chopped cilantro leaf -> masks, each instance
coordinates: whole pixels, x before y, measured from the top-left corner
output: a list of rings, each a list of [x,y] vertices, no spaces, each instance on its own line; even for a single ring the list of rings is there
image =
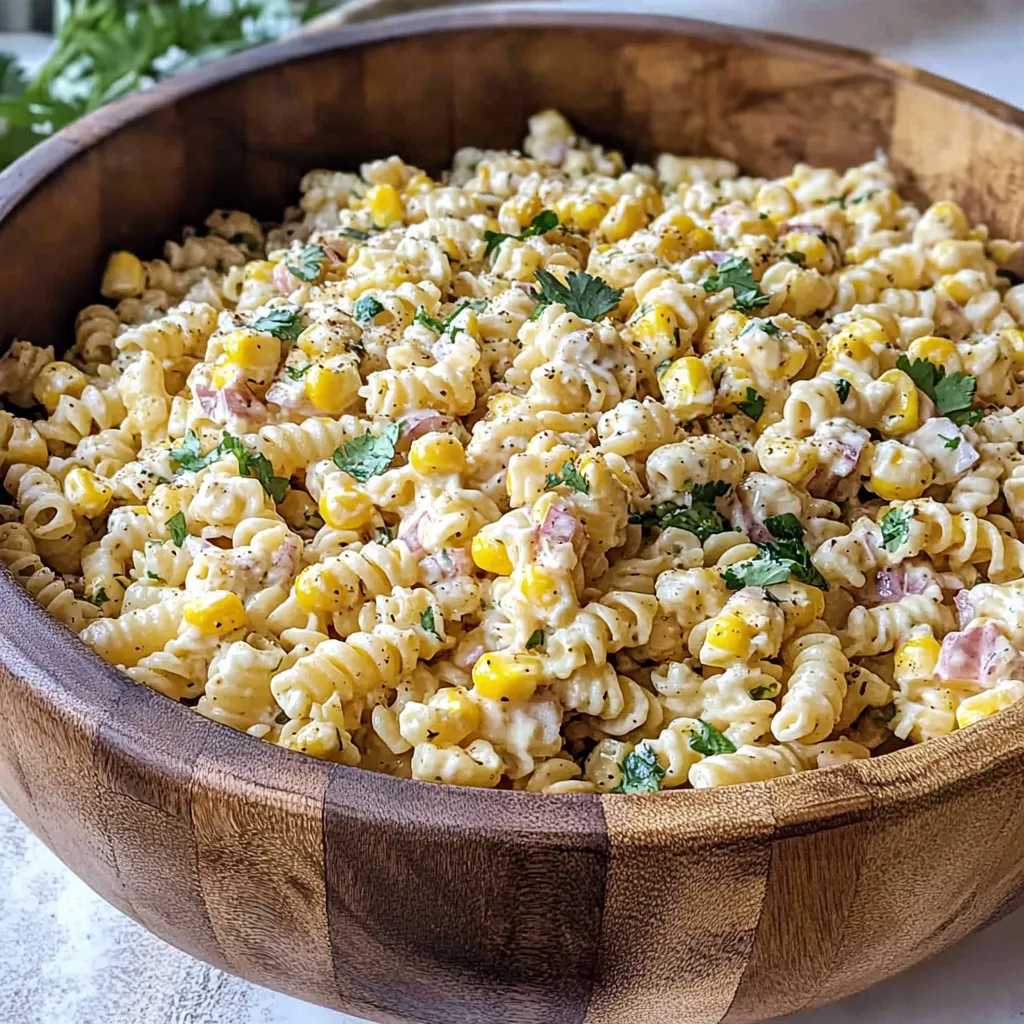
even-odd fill
[[[765,525],[774,540],[757,544],[760,553],[755,557],[728,567],[723,576],[728,588],[735,590],[748,586],[763,587],[784,582],[791,576],[798,581],[828,591],[828,583],[811,561],[809,552],[803,540],[803,528],[795,514],[787,514],[766,518]]]
[[[449,330],[457,316],[466,308],[470,308],[477,312],[482,311],[486,304],[485,300],[464,300],[447,317],[440,319],[428,315],[422,306],[418,308],[414,318],[414,322],[426,327],[440,335]]]
[[[374,319],[379,313],[383,312],[385,307],[373,296],[363,294],[355,303],[353,310],[356,319],[361,323],[368,323]]]
[[[386,546],[394,540],[394,533],[390,528],[386,527],[377,528],[374,534],[373,540],[382,546]]]
[[[616,308],[621,300],[623,292],[612,288],[602,278],[583,273],[569,272],[564,286],[554,275],[544,270],[536,270],[535,278],[540,287],[540,298],[534,313],[548,305],[556,303],[562,304],[569,311],[584,319],[595,321]]]
[[[295,277],[304,282],[312,282],[318,279],[322,271],[323,264],[327,259],[327,254],[323,247],[318,244],[311,244],[304,247],[298,255],[298,261],[293,263],[291,259],[286,259],[285,264],[288,271]]]
[[[696,485],[690,490],[689,505],[682,505],[671,501],[658,504],[643,514],[631,517],[631,522],[637,523],[646,528],[655,526],[661,529],[678,528],[692,532],[702,543],[713,535],[732,531],[730,527],[715,507],[714,503],[717,498],[728,494],[730,485],[722,481],[713,481],[706,484]]]
[[[665,776],[665,770],[658,761],[655,751],[646,741],[626,755],[621,765],[622,779],[613,792],[631,794],[644,794],[658,791]]]
[[[436,627],[433,608],[428,608],[421,613],[420,620],[421,627],[427,632],[431,633],[440,641],[442,638]]]
[[[541,646],[545,643],[545,634],[543,630],[537,629],[530,636],[525,645],[527,650],[529,650]]]
[[[286,365],[285,370],[286,376],[295,381],[302,380],[314,364],[312,363],[307,363],[301,366]]]
[[[165,580],[157,574],[150,570],[147,570],[147,578],[155,581],[164,584]]]
[[[249,451],[241,440],[228,432],[224,433],[219,444],[204,456],[199,456],[200,444],[198,438],[192,430],[188,430],[183,441],[183,447],[170,451],[170,458],[181,470],[197,472],[230,453],[236,457],[241,475],[252,476],[259,480],[265,491],[278,502],[282,501],[288,488],[288,479],[274,476],[271,462],[262,454]]]
[[[887,552],[893,553],[908,539],[910,530],[910,515],[901,509],[892,509],[881,519],[881,529],[883,546]]]
[[[295,307],[280,307],[272,310],[266,315],[255,320],[250,324],[254,330],[266,333],[285,341],[296,341],[303,330],[299,309]]]
[[[170,450],[170,460],[178,466],[180,470],[194,472],[206,467],[218,457],[216,448],[212,450],[204,456],[200,456],[200,443],[198,437],[192,430],[188,428],[182,443],[182,447]]]
[[[833,196],[826,199],[826,204],[836,204],[840,209],[844,209],[846,205],[845,197],[841,196]]]
[[[963,439],[961,435],[949,436],[941,434],[938,435],[944,442],[945,449],[956,450],[960,445]]]
[[[386,427],[378,437],[368,432],[345,443],[334,451],[333,458],[335,465],[361,483],[386,471],[394,458],[397,443],[401,430],[401,423],[395,422]]]
[[[736,746],[716,728],[702,719],[697,719],[694,730],[689,733],[689,745],[691,749],[705,756],[711,756],[736,752]]]
[[[838,378],[833,382],[841,403],[845,403],[850,393],[851,387],[851,382],[845,378]]]
[[[774,699],[777,693],[777,689],[772,686],[758,686],[749,691],[751,698],[755,700]]]
[[[560,475],[552,474],[547,474],[545,481],[545,490],[550,490],[564,484],[576,493],[589,493],[589,482],[580,474],[572,460],[567,460],[562,466]]]
[[[167,525],[171,535],[171,539],[175,546],[180,548],[188,535],[187,525],[185,517],[182,512],[178,512],[168,520]]]
[[[372,233],[349,227],[341,230],[343,234],[350,238],[361,241],[369,239]]]
[[[507,233],[503,232],[485,231],[483,237],[486,244],[484,255],[485,259],[507,239],[511,238],[521,240],[543,234],[554,229],[559,226],[558,216],[551,210],[545,209],[535,216],[531,223],[518,234]]]
[[[924,359],[909,360],[905,355],[900,355],[895,366],[910,376],[916,386],[932,400],[940,416],[946,416],[959,426],[976,423],[982,416],[982,412],[971,408],[976,388],[976,378],[959,372],[947,375],[945,368]]]
[[[746,400],[735,403],[737,409],[756,421],[761,417],[765,407],[765,399],[752,387],[748,386],[746,390]]]
[[[758,285],[753,276],[748,258],[733,257],[722,262],[715,273],[708,276],[701,284],[707,293],[723,291],[730,288],[733,290],[733,308],[743,313],[752,313],[769,303],[770,297],[761,293]]]
[[[802,267],[805,266],[806,261],[806,257],[804,253],[799,251],[785,252],[784,258],[790,262]]]
[[[98,607],[107,602],[109,599],[104,588],[100,587],[90,596],[86,596],[84,599]]]

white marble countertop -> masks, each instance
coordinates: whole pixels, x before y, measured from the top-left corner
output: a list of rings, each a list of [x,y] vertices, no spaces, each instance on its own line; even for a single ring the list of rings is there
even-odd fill
[[[232,978],[164,944],[109,906],[77,879],[0,804],[0,1023],[19,1024],[354,1024],[354,1018],[311,1006]],[[869,49],[931,70],[1024,107],[1021,53],[1024,48],[1024,0],[632,0],[628,9],[680,14],[791,33]],[[1024,973],[1019,966],[1024,943],[1024,909],[922,966],[832,1007],[787,1018],[793,1024],[1006,1024],[1024,1020]],[[624,0],[564,0],[574,6],[624,7]],[[0,36],[0,51],[10,43]]]

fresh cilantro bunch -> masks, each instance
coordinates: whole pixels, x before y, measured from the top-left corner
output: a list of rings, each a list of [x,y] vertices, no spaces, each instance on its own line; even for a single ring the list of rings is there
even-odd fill
[[[724,573],[724,579],[728,589],[737,590],[747,586],[763,587],[784,582],[791,576],[797,580],[825,591],[829,589],[827,581],[811,562],[809,552],[803,540],[803,528],[795,515],[789,513],[765,519],[765,526],[775,540],[758,544],[759,554],[754,558],[729,566]]]
[[[902,509],[896,508],[887,512],[880,521],[883,546],[886,551],[892,553],[898,550],[909,537],[910,531],[910,514]]]
[[[567,460],[563,465],[559,474],[547,474],[545,480],[545,490],[550,490],[562,485],[567,486],[571,491],[579,493],[589,493],[589,484],[578,470],[573,461]]]
[[[744,257],[733,257],[723,261],[716,271],[707,277],[701,284],[707,293],[718,292],[731,288],[734,296],[733,308],[744,313],[752,313],[768,304],[771,297],[761,293],[759,286],[753,275],[749,260]]]
[[[479,299],[475,300],[464,300],[445,318],[436,318],[428,315],[422,306],[418,308],[414,316],[414,322],[426,327],[436,333],[442,335],[449,331],[459,314],[468,308],[476,312],[482,311],[486,306],[486,300]]]
[[[492,231],[488,230],[484,232],[483,239],[486,244],[484,255],[485,260],[508,238],[522,240],[543,234],[558,227],[560,223],[557,216],[553,211],[545,209],[532,219],[531,223],[518,234]]]
[[[548,305],[561,304],[569,311],[583,319],[595,321],[615,309],[624,295],[621,290],[612,288],[601,278],[584,273],[568,272],[566,286],[546,270],[536,270],[535,278],[540,287],[540,298],[530,318],[535,320]]]
[[[976,424],[983,416],[983,411],[972,408],[976,385],[976,377],[958,372],[947,375],[945,368],[924,359],[909,360],[904,354],[897,359],[896,367],[909,375],[916,386],[932,400],[939,415],[948,417],[952,422],[959,426]]]
[[[279,37],[326,8],[319,0],[65,0],[52,52],[34,78],[28,81],[12,56],[0,53],[0,168],[10,163],[48,135],[101,106],[150,85],[178,71]]]
[[[659,503],[646,512],[631,517],[631,522],[638,523],[644,528],[657,527],[664,530],[673,527],[684,529],[694,534],[703,544],[710,536],[731,531],[731,527],[716,509],[714,504],[717,498],[725,496],[731,490],[730,485],[722,481],[713,481],[706,484],[695,485],[690,489],[688,506],[670,502]]]
[[[170,458],[181,471],[199,471],[229,454],[236,456],[241,475],[255,477],[267,493],[277,502],[282,502],[289,486],[288,478],[274,476],[272,462],[260,453],[250,451],[241,440],[228,432],[224,433],[219,444],[205,455],[200,455],[200,442],[193,430],[187,430],[181,449],[171,449]]]

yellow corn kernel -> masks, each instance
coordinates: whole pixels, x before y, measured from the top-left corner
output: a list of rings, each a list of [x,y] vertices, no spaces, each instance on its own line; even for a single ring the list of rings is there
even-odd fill
[[[321,562],[304,568],[297,576],[294,585],[294,595],[299,606],[303,611],[311,613],[331,613],[343,610],[347,605],[351,595],[342,588]]]
[[[783,247],[787,253],[802,253],[804,257],[804,266],[824,272],[829,269],[831,262],[828,246],[818,235],[802,232],[791,232],[784,236]]]
[[[827,341],[826,348],[826,353],[820,367],[821,372],[833,369],[837,365],[853,363],[870,372],[877,362],[873,349],[859,337],[854,334],[842,330]]]
[[[141,261],[132,253],[125,251],[117,251],[109,257],[101,282],[101,293],[105,298],[118,300],[141,295],[146,287],[146,271]]]
[[[535,195],[529,196],[517,196],[510,198],[503,203],[499,210],[499,222],[510,218],[516,222],[521,228],[525,228],[542,211],[543,206],[539,197]]]
[[[554,211],[559,214],[560,221],[564,224],[574,226],[580,230],[588,232],[596,229],[608,212],[608,207],[601,203],[570,196],[557,203]]]
[[[434,187],[435,183],[428,175],[422,172],[419,172],[410,178],[403,191],[406,196],[426,193],[431,191]]]
[[[509,576],[513,571],[514,567],[504,543],[496,538],[492,538],[482,533],[478,533],[472,540],[471,553],[474,562],[481,570],[503,576]]]
[[[241,600],[237,595],[229,591],[211,591],[201,595],[184,606],[184,617],[186,622],[197,629],[201,634],[223,636],[243,628],[246,623],[246,612]]]
[[[247,367],[263,367],[273,365],[275,369],[280,359],[281,343],[275,336],[242,329],[229,332],[221,341],[224,354],[228,361],[238,366]]]
[[[783,184],[771,183],[761,187],[754,199],[753,206],[760,213],[765,213],[773,223],[778,224],[792,217],[798,210],[796,201],[792,193]]]
[[[540,682],[542,674],[542,662],[538,656],[524,653],[490,652],[481,656],[473,666],[472,677],[477,694],[488,699],[503,701],[518,701],[527,700],[532,696]]]
[[[760,441],[758,447],[758,455],[763,470],[794,485],[798,485],[805,481],[818,467],[821,461],[818,448],[806,440],[783,437],[772,437],[770,441]]]
[[[1012,350],[1015,362],[1018,369],[1024,368],[1024,330],[1017,328],[1004,328],[999,331],[998,335],[1001,341],[1005,342]]]
[[[55,361],[47,364],[40,371],[33,384],[33,395],[46,409],[49,414],[54,412],[61,396],[67,394],[79,398],[88,382],[86,376],[76,367],[64,361]]]
[[[304,391],[312,406],[321,412],[340,413],[356,398],[352,384],[353,374],[348,365],[337,366],[314,364],[305,375]]]
[[[727,666],[735,662],[744,660],[749,656],[751,643],[754,634],[745,620],[733,612],[723,612],[712,621],[700,652],[700,659],[702,664],[714,666]]]
[[[325,483],[319,501],[319,512],[325,523],[333,529],[342,530],[354,530],[366,525],[374,515],[374,506],[368,495],[357,489],[350,483],[347,474],[332,474]]]
[[[398,192],[391,184],[374,185],[369,191],[366,198],[366,205],[370,211],[372,220],[375,226],[379,228],[385,228],[402,220],[403,214],[402,202]]]
[[[409,461],[415,471],[420,474],[441,473],[459,473],[465,468],[466,462],[465,451],[460,441],[452,435],[439,433],[431,433],[414,441],[410,450]]]
[[[933,636],[927,635],[910,639],[898,647],[894,659],[894,676],[898,682],[921,681],[933,679],[941,650],[941,644]]]
[[[1020,699],[1020,683],[1003,685],[968,697],[961,702],[957,708],[956,715],[957,725],[961,728],[965,728],[1011,706]]]
[[[646,223],[646,217],[642,204],[636,199],[630,196],[622,196],[615,203],[601,221],[600,226],[600,231],[605,238],[612,242],[621,241],[643,228]]]
[[[900,436],[917,428],[920,424],[918,393],[913,381],[903,370],[891,369],[882,374],[879,378],[881,382],[892,385],[893,393],[883,411],[879,427],[880,431],[887,436]]]
[[[954,343],[946,339],[932,336],[925,336],[916,339],[910,346],[907,353],[909,360],[923,359],[945,368],[947,373],[962,372],[962,361],[959,353]]]
[[[244,270],[243,277],[246,282],[253,281],[261,283],[268,283],[272,282],[275,265],[273,262],[265,260],[255,260],[246,264]]]
[[[216,388],[221,388],[225,387],[234,381],[238,375],[238,368],[226,358],[222,358],[215,363],[210,372],[210,377],[211,385]]]
[[[65,477],[63,488],[65,497],[76,511],[90,518],[101,516],[108,509],[113,497],[113,490],[106,482],[85,468],[75,467]]]
[[[649,306],[642,306],[640,315],[632,320],[630,324],[634,336],[637,340],[647,343],[650,348],[666,345],[674,346],[678,327],[677,319],[671,307],[660,302]]]
[[[973,297],[975,293],[968,285],[953,274],[941,276],[934,286],[935,291],[944,293],[955,302],[961,305],[966,305]]]
[[[687,239],[689,248],[692,253],[696,253],[713,250],[717,248],[717,242],[714,236],[708,229],[698,226],[689,234]]]
[[[665,405],[680,421],[688,421],[711,413],[715,398],[715,388],[707,368],[699,357],[690,356],[674,360],[661,374],[658,379]]]
[[[560,599],[559,579],[549,568],[533,564],[523,567],[520,583],[520,589],[523,595],[537,607],[543,610],[548,610],[554,607]]]

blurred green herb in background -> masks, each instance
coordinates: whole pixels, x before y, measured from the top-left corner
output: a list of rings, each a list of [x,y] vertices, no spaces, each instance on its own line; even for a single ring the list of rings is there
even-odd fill
[[[0,52],[0,168],[8,164],[49,135],[90,111],[186,68],[274,39],[325,10],[331,3],[312,0],[72,0],[65,0],[58,16],[53,50],[34,78],[28,79],[14,56]]]

